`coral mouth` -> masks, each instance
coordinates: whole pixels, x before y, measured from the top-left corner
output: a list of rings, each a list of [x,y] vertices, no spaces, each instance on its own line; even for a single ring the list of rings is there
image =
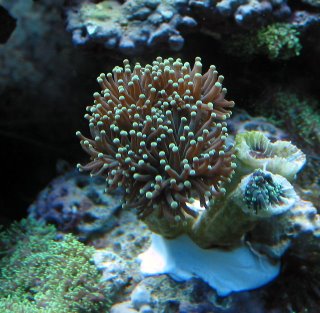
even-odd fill
[[[268,157],[270,156],[266,155],[266,151],[264,150],[251,150],[249,153],[249,155],[256,159],[263,159],[267,157]]]

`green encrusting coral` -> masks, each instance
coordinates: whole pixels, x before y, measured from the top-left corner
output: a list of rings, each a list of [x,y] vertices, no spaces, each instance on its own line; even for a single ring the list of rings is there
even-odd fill
[[[235,34],[230,41],[226,43],[225,48],[227,52],[242,57],[246,57],[256,55],[266,55],[271,60],[287,60],[298,55],[299,57],[302,47],[300,40],[300,32],[292,24],[282,23],[275,23],[261,28],[256,31],[252,31],[245,34]]]
[[[109,292],[100,280],[101,275],[91,261],[94,249],[86,246],[78,241],[70,234],[64,236],[62,240],[57,240],[57,234],[54,227],[42,224],[28,218],[12,225],[8,230],[1,233],[0,238],[1,257],[0,262],[0,312],[31,313],[49,312],[70,313],[93,312],[108,312],[109,303],[108,296]]]
[[[299,55],[302,48],[299,38],[300,34],[295,27],[290,24],[282,23],[275,23],[259,30],[257,34],[257,44],[258,48],[263,49],[270,59],[281,59],[285,60],[295,56]]]
[[[271,122],[280,127],[286,128],[289,131],[296,141],[298,140],[316,151],[319,149],[320,143],[320,118],[319,101],[313,98],[300,95],[290,90],[281,90],[273,94],[271,98],[261,103],[256,105],[257,110],[263,110],[269,118]]]

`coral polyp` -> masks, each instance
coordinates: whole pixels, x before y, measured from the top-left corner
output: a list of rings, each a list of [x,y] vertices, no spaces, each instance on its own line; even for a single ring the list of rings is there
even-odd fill
[[[249,132],[238,134],[235,139],[236,143],[237,156],[238,162],[243,171],[247,171],[248,173],[257,168],[266,169],[270,172],[280,174],[290,180],[294,179],[295,175],[300,171],[305,164],[306,160],[304,153],[290,142],[279,140],[272,142],[262,133],[257,131],[249,131]]]
[[[138,62],[132,70],[128,60],[124,60],[124,67],[114,67],[112,73],[102,74],[97,79],[102,91],[94,94],[94,104],[88,107],[85,117],[89,122],[92,139],[88,139],[78,132],[83,149],[91,156],[91,162],[84,166],[78,165],[79,169],[91,171],[91,175],[105,175],[108,189],[114,189],[120,186],[124,188],[126,193],[124,201],[125,206],[137,208],[141,219],[153,212],[177,222],[188,216],[197,216],[196,211],[190,208],[187,203],[193,202],[194,197],[199,199],[202,207],[207,207],[208,202],[224,191],[221,187],[224,181],[228,181],[234,170],[232,148],[225,143],[228,135],[225,119],[229,118],[234,102],[225,100],[226,89],[222,88],[223,76],[219,76],[215,66],[211,66],[207,72],[202,74],[201,58],[196,58],[192,69],[188,62],[184,63],[179,59],[163,59],[159,56],[151,65],[141,66]]]
[[[265,173],[259,169],[254,172],[249,182],[246,187],[245,192],[245,199],[247,206],[251,208],[256,213],[262,210],[266,210],[269,205],[278,204],[282,203],[282,199],[284,196],[284,191],[281,185],[274,182],[271,175],[269,173]]]

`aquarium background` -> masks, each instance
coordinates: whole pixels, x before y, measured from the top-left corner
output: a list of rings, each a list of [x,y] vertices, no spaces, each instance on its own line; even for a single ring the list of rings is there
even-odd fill
[[[2,155],[0,201],[0,223],[6,226],[17,220],[27,217],[39,195],[55,178],[75,168],[77,163],[86,163],[88,158],[83,151],[75,134],[79,130],[84,134],[88,134],[88,123],[83,117],[86,106],[93,104],[93,92],[100,90],[96,80],[98,74],[109,72],[127,58],[133,64],[138,61],[143,65],[152,62],[157,56],[179,58],[192,64],[197,56],[201,57],[204,70],[213,63],[225,78],[224,83],[228,90],[228,99],[234,100],[236,104],[233,115],[239,118],[228,122],[231,130],[251,121],[256,126],[247,126],[262,129],[266,123],[270,123],[283,133],[284,138],[291,141],[306,154],[307,164],[295,183],[306,200],[311,201],[316,208],[320,210],[320,66],[320,4],[318,0],[238,1],[183,1],[129,0],[125,1],[57,0],[0,0],[0,134]],[[209,312],[205,306],[197,311],[187,310],[180,312]]]

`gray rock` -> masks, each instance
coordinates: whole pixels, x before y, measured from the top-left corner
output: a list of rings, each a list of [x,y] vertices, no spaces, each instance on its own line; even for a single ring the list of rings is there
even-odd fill
[[[33,218],[55,224],[58,230],[65,232],[72,232],[76,234],[80,240],[85,241],[92,237],[109,231],[117,225],[117,220],[114,213],[121,208],[121,192],[111,194],[105,193],[104,179],[96,177],[92,178],[77,171],[71,171],[53,180],[39,195],[36,200],[29,208],[29,215]]]
[[[139,309],[144,305],[147,305],[151,303],[151,296],[150,291],[143,287],[138,285],[133,291],[131,294],[131,301],[134,307],[134,308]]]
[[[134,310],[131,306],[130,300],[126,302],[120,303],[115,305],[111,307],[110,312],[111,313],[138,313],[138,311]]]

